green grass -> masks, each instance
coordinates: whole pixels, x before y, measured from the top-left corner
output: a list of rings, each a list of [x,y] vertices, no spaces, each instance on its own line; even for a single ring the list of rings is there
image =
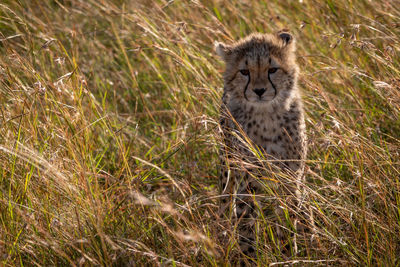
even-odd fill
[[[231,228],[217,216],[218,204],[218,112],[222,86],[223,65],[212,50],[214,40],[229,42],[253,32],[273,32],[286,27],[297,37],[298,60],[301,70],[300,84],[305,104],[309,147],[306,187],[315,216],[318,240],[315,249],[304,250],[288,259],[279,254],[270,237],[270,225],[265,220],[260,223],[258,249],[260,266],[300,260],[299,264],[382,266],[400,265],[400,6],[398,1],[309,1],[238,1],[52,0],[4,0],[0,5],[0,259],[3,266],[36,265],[108,265],[229,266],[238,250]],[[224,230],[230,242],[228,246],[219,240]]]

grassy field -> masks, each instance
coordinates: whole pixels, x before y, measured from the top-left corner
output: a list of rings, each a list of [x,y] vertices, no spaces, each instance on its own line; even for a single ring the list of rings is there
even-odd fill
[[[337,0],[301,1],[156,0],[2,0],[0,4],[0,259],[3,266],[97,265],[168,266],[229,266],[238,249],[233,232],[218,216],[218,112],[222,86],[221,74],[224,67],[213,51],[214,40],[230,42],[253,32],[273,32],[286,27],[296,36],[301,74],[299,81],[305,103],[309,150],[306,187],[315,216],[318,243],[314,249],[301,249],[297,255],[284,259],[269,236],[270,224],[261,224],[258,244],[259,266],[279,266],[284,262],[302,265],[400,266],[400,1]],[[222,234],[231,238],[228,246],[219,240]]]

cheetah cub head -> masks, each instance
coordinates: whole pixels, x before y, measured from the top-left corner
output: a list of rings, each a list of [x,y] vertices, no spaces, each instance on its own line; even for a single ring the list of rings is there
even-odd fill
[[[290,105],[291,99],[298,94],[296,85],[298,69],[295,60],[295,41],[292,35],[282,31],[275,34],[265,34],[255,33],[233,44],[229,45],[218,42],[214,43],[217,54],[226,62],[226,70],[224,74],[224,90],[229,102],[234,102],[239,105],[251,106],[255,108],[264,110],[270,108],[273,110],[278,107],[286,106]]]

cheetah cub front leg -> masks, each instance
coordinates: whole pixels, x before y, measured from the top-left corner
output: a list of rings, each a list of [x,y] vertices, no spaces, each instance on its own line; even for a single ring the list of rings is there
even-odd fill
[[[286,32],[279,32],[275,34],[253,34],[230,45],[216,42],[216,51],[226,64],[226,69],[224,73],[224,91],[222,99],[220,124],[224,139],[224,144],[220,155],[223,162],[223,166],[220,186],[222,195],[227,196],[221,200],[221,210],[229,206],[235,209],[238,236],[240,248],[245,255],[255,259],[257,254],[255,243],[257,239],[255,226],[260,219],[260,211],[266,210],[271,203],[271,197],[266,197],[272,191],[282,194],[283,203],[276,201],[275,206],[276,217],[285,217],[282,208],[282,203],[288,207],[295,205],[302,182],[307,148],[305,131],[304,114],[301,98],[297,85],[298,67],[295,61],[295,41],[292,35]]]

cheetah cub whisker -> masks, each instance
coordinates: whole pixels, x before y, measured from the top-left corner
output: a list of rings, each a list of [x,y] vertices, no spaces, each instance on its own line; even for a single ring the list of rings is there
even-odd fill
[[[224,74],[224,89],[221,108],[220,126],[224,142],[220,149],[221,167],[220,192],[222,197],[220,207],[222,213],[226,214],[229,209],[236,221],[239,245],[242,252],[250,258],[257,259],[257,222],[271,210],[276,223],[276,236],[282,240],[284,228],[289,228],[284,225],[285,209],[296,211],[296,199],[301,199],[300,186],[304,178],[304,171],[307,148],[303,106],[297,83],[299,69],[295,59],[295,40],[290,33],[283,31],[273,34],[265,34],[255,33],[230,45],[218,42],[215,43],[216,53],[224,60],[226,67]],[[279,198],[271,206],[271,192],[275,192]]]

